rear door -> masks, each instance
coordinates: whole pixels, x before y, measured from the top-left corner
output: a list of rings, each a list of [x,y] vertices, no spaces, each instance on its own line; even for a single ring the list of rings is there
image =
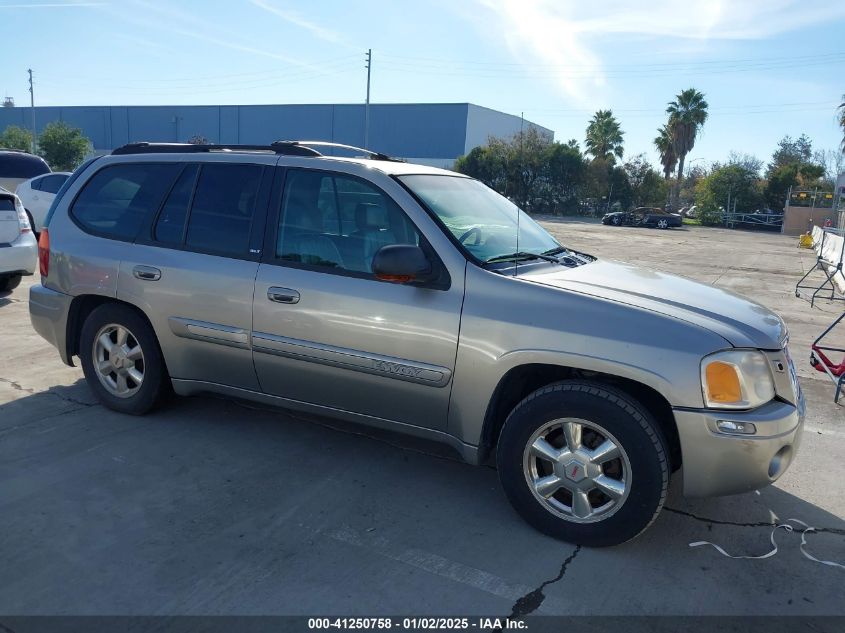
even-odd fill
[[[419,228],[386,190],[402,195],[401,187],[385,176],[380,185],[350,174],[308,169],[288,169],[280,201],[272,203],[264,257],[256,279],[253,336],[255,366],[264,392],[291,400],[395,422],[434,429],[445,429],[457,344],[464,287],[465,260],[440,260]],[[420,244],[443,273],[442,283],[423,286],[401,285],[376,279],[372,272],[372,256],[385,244]]]
[[[253,365],[249,338],[251,330],[253,287],[256,274],[275,157],[256,155],[247,163],[229,163],[214,155],[205,161],[185,163],[165,200],[127,257],[121,263],[117,296],[142,307],[153,322],[172,379],[220,384],[253,390],[259,389]]]

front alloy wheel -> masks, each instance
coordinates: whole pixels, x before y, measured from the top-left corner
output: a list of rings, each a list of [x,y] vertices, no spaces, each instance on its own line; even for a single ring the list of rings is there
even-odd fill
[[[630,489],[631,467],[627,454],[613,435],[601,426],[582,419],[563,418],[551,421],[538,429],[529,440],[524,451],[523,462],[524,474],[537,500],[553,513],[567,520],[579,523],[599,521],[611,515],[625,503]]]
[[[509,415],[501,431],[496,450],[496,462],[503,489],[514,508],[533,527],[553,537],[587,546],[606,546],[620,544],[637,536],[653,522],[662,508],[668,490],[669,466],[667,445],[660,426],[645,407],[626,392],[609,384],[580,380],[567,380],[540,388],[525,398]]]

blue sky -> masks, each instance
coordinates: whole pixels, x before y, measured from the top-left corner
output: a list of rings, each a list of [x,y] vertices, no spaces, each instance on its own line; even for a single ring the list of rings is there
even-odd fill
[[[520,115],[555,131],[557,140],[583,139],[586,122],[597,108],[612,108],[624,129],[626,157],[644,151],[656,162],[652,139],[665,118],[665,105],[679,90],[692,86],[706,93],[711,115],[688,161],[722,161],[732,150],[768,159],[781,136],[808,133],[817,149],[835,149],[841,140],[834,114],[845,87],[845,3],[828,0],[684,0],[621,0],[585,2],[577,0],[105,0],[0,0],[0,24],[4,24],[0,90],[21,105],[29,104],[26,68],[34,68],[37,105],[328,103],[362,102],[365,92],[364,52],[373,48],[372,102],[470,102]]]

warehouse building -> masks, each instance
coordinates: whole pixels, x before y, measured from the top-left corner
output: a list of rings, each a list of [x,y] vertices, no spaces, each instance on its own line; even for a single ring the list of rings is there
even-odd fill
[[[289,139],[329,141],[359,146],[364,144],[365,107],[361,104],[316,104],[310,105],[159,106],[80,106],[35,108],[35,125],[39,132],[50,122],[60,120],[80,129],[91,140],[96,152],[104,153],[127,143],[143,141],[168,142],[186,142],[197,135],[213,143],[244,144],[264,144],[277,140]],[[442,167],[450,167],[457,157],[486,142],[490,136],[505,138],[531,126],[549,139],[553,138],[552,131],[512,115],[468,103],[436,103],[432,104],[375,104],[370,106],[368,148],[415,162]],[[32,110],[27,107],[0,107],[0,131],[9,125],[32,128]]]

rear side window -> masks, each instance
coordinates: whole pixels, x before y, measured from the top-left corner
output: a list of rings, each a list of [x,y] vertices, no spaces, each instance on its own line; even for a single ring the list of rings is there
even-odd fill
[[[198,169],[198,164],[186,166],[177,180],[164,205],[157,220],[154,231],[154,239],[159,242],[170,245],[181,245],[184,237],[184,227],[196,180]]]
[[[69,176],[60,173],[59,175],[50,175],[42,178],[38,181],[38,189],[46,193],[55,194],[58,192],[62,185]]]
[[[202,164],[188,219],[185,246],[190,249],[226,256],[241,257],[248,255],[251,227],[263,170],[263,166],[244,164],[211,164]]]
[[[172,183],[181,166],[176,163],[157,164],[145,163],[132,163],[106,167],[97,172],[86,184],[74,202],[70,214],[84,230],[101,236],[130,241],[136,237],[140,228],[154,214]]]

